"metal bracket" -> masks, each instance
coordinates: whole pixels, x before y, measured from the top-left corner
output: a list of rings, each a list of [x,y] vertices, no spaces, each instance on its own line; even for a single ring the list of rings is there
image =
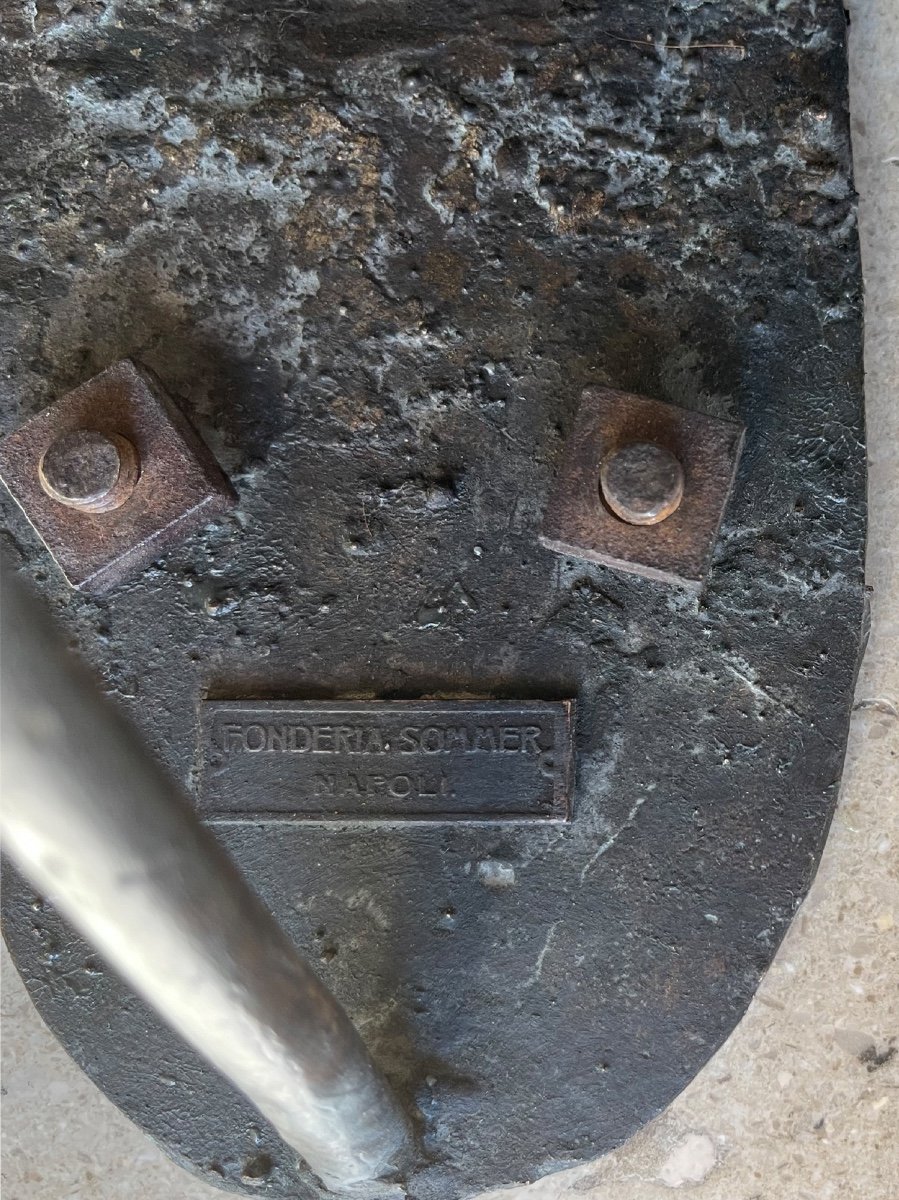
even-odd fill
[[[166,550],[233,506],[237,495],[203,442],[151,373],[130,360],[122,360],[70,392],[0,442],[0,476],[74,587],[87,592],[101,593],[143,568]]]
[[[586,389],[543,522],[539,541],[551,550],[658,580],[700,589],[705,577],[724,509],[731,489],[745,430],[741,426],[630,393],[604,388]],[[653,523],[632,523],[618,515],[602,492],[601,477],[605,465],[622,450],[637,444],[661,448],[680,463],[683,471],[682,491]]]

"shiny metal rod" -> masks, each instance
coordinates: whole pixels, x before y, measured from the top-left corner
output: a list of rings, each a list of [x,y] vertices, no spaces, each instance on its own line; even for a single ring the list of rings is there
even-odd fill
[[[63,646],[36,602],[4,573],[1,597],[2,824],[6,847],[27,875],[160,1015],[254,1103],[329,1188],[340,1191],[399,1169],[410,1141],[405,1121],[346,1014],[295,949],[232,862],[151,758],[132,728],[101,695],[94,681]]]

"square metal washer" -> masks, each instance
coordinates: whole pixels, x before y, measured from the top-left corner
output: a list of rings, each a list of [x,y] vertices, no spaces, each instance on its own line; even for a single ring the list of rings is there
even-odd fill
[[[232,507],[236,493],[203,442],[151,373],[130,360],[122,360],[64,396],[0,441],[0,477],[73,586],[87,592],[102,593],[143,568],[166,550]],[[132,443],[140,458],[140,476],[133,492],[121,507],[104,513],[82,511],[60,504],[43,491],[37,469],[46,450],[62,434],[81,429],[118,434]]]
[[[541,543],[553,551],[666,582],[700,588],[704,580],[734,476],[744,436],[744,427],[632,393],[604,388],[591,388],[584,391],[573,429],[566,444],[562,465],[550,498],[540,534]],[[685,476],[683,499],[676,511],[658,524],[645,526],[632,525],[615,516],[605,503],[600,492],[600,469],[604,460],[619,449],[634,442],[652,442],[668,449],[680,460]]]

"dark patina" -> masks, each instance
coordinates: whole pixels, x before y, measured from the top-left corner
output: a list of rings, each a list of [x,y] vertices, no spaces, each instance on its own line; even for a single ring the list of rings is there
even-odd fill
[[[11,549],[180,787],[198,787],[197,730],[204,701],[577,700],[571,821],[217,823],[215,832],[353,1017],[417,1123],[421,1157],[406,1186],[418,1200],[443,1200],[542,1174],[612,1149],[665,1107],[711,1055],[741,1016],[813,876],[836,796],[863,623],[864,466],[859,275],[847,133],[843,11],[839,3],[511,3],[144,3],[123,0],[112,23],[92,7],[2,5],[3,141],[22,148],[2,165],[12,254],[4,260],[2,422],[6,433],[125,355],[149,365],[188,414],[236,486],[241,503],[99,598],[72,591],[19,511],[4,497]],[[315,1197],[317,1184],[252,1110],[144,1009],[33,890],[6,871],[6,937],[43,1016],[102,1089],[176,1158],[214,1183],[272,1197]],[[701,593],[543,547],[538,540],[585,390],[614,389],[747,430],[730,501],[709,548]],[[634,535],[676,528],[687,494],[673,516]],[[591,502],[601,508],[598,461],[590,475]],[[253,805],[269,803],[264,776]]]
[[[206,702],[201,712],[199,810],[213,820],[258,822],[262,820],[513,821],[569,819],[572,773],[571,702],[394,701],[387,703],[345,702]]]

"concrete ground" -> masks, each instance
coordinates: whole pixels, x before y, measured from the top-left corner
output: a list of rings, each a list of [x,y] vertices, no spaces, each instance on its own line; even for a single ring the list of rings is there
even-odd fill
[[[842,797],[816,882],[745,1018],[719,1053],[662,1117],[618,1151],[588,1165],[500,1195],[521,1200],[582,1197],[588,1200],[660,1200],[683,1186],[698,1200],[894,1200],[899,1197],[899,624],[899,249],[899,0],[851,0],[852,121],[867,295],[866,353],[871,515],[868,573],[873,592],[873,631],[858,690]],[[219,1194],[173,1165],[93,1087],[64,1054],[38,1018],[3,950],[3,1200],[210,1200]]]

